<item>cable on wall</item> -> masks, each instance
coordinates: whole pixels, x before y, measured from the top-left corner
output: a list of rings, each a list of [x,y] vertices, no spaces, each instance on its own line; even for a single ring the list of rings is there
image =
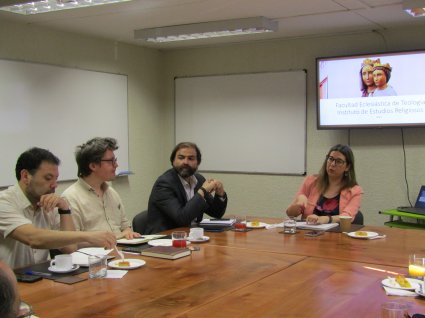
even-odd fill
[[[402,146],[403,151],[404,167],[404,173],[406,185],[407,193],[407,198],[409,202],[410,206],[413,206],[410,200],[409,190],[409,186],[407,178],[407,172],[406,155],[404,137],[404,132],[403,128],[401,128],[401,132]]]

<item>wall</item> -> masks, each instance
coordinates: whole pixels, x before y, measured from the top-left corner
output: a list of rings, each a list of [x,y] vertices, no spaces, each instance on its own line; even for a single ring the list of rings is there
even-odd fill
[[[119,178],[112,183],[123,199],[129,218],[147,207],[147,201],[153,182],[162,171],[162,167],[157,164],[159,158],[163,157],[162,146],[163,134],[161,129],[162,117],[162,102],[160,93],[161,81],[161,54],[157,51],[110,41],[60,32],[56,32],[33,26],[0,21],[0,58],[22,60],[60,65],[69,67],[124,74],[128,75],[129,145],[130,152],[129,157],[131,170],[135,172],[133,176]],[[75,124],[76,129],[81,125],[93,125],[102,118],[101,114],[96,118],[86,118],[81,114],[81,121]],[[60,183],[57,193],[61,193],[71,182]],[[73,148],[77,145],[71,144],[68,146]]]
[[[283,40],[200,48],[165,51],[166,120],[164,128],[168,137],[165,147],[171,149],[173,144],[174,110],[173,83],[174,77],[204,75],[307,69],[307,118],[307,174],[313,174],[318,172],[328,149],[336,143],[351,143],[355,155],[357,178],[365,193],[361,210],[364,212],[367,224],[381,224],[388,219],[377,212],[408,203],[406,185],[404,180],[403,151],[401,144],[401,130],[397,129],[331,130],[317,131],[316,126],[316,88],[315,57],[332,56],[425,48],[421,36],[422,30],[413,28],[389,31],[382,33],[370,32],[336,36]],[[255,215],[282,216],[304,177],[224,174],[207,174],[223,181],[230,198],[228,209],[228,213]],[[407,174],[411,201],[415,201],[420,185],[425,183],[425,170],[423,164],[425,157],[425,129],[404,129],[407,160]]]
[[[186,76],[291,70],[296,69],[308,69],[307,105],[308,127],[307,136],[307,173],[312,174],[318,171],[329,147],[337,143],[347,143],[349,139],[355,153],[358,179],[365,192],[362,208],[368,224],[382,224],[387,218],[378,215],[378,211],[407,203],[400,129],[362,130],[352,130],[350,136],[347,130],[325,131],[316,131],[315,57],[413,49],[424,49],[422,30],[413,28],[388,31],[382,34],[374,32],[315,38],[306,38],[168,51],[158,51],[115,42],[45,29],[32,26],[0,21],[0,58],[24,60],[116,73],[128,74],[130,166],[136,175],[114,181],[114,186],[123,198],[129,217],[146,208],[149,194],[153,183],[159,174],[169,167],[168,158],[174,142],[174,111],[173,80],[175,76]],[[223,174],[208,174],[223,181],[230,198],[228,213],[274,216],[281,216],[302,181],[303,177]],[[419,186],[425,183],[425,170],[423,164],[425,160],[425,129],[404,129],[407,160],[407,178],[409,182],[411,200],[415,200]],[[94,125],[97,119],[82,117],[81,122],[75,125]],[[63,191],[70,183],[60,184],[58,192]]]

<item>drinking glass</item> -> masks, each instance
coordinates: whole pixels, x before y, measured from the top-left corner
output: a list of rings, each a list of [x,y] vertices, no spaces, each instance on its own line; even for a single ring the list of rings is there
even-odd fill
[[[172,232],[172,243],[173,247],[178,247],[183,248],[181,247],[186,247],[187,244],[186,239],[186,232],[184,231],[174,231],[176,232]]]
[[[234,224],[234,228],[237,230],[243,231],[247,229],[247,225],[246,216],[236,216],[236,222]]]
[[[386,302],[381,305],[381,318],[402,318],[409,317],[408,314],[408,305],[404,303],[398,302]]]
[[[295,218],[291,217],[287,217],[289,218],[284,219],[283,224],[283,233],[290,234],[295,234],[296,232],[296,222]]]
[[[89,257],[88,255],[89,271],[89,278],[102,278],[106,277],[107,273],[107,257],[103,255],[90,255]]]
[[[409,275],[411,276],[420,278],[425,277],[425,255],[421,254],[412,254],[410,255],[409,256],[409,268],[408,266],[409,271]]]

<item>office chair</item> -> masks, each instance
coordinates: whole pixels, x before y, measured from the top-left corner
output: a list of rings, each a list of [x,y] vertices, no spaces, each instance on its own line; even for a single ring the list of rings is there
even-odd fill
[[[359,210],[356,215],[352,223],[353,224],[365,225],[364,224],[364,217],[361,211]]]
[[[146,227],[148,218],[148,211],[146,210],[139,213],[133,218],[132,223],[132,227],[134,232],[137,232],[141,234],[145,234]]]

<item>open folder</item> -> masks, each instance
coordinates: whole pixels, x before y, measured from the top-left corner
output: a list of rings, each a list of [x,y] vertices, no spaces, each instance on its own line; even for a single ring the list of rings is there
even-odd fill
[[[84,267],[88,267],[88,259],[89,255],[104,256],[109,254],[112,250],[113,249],[106,250],[103,248],[99,248],[91,247],[89,248],[82,248],[71,254],[73,263]],[[108,258],[114,258],[114,256],[108,256]]]

